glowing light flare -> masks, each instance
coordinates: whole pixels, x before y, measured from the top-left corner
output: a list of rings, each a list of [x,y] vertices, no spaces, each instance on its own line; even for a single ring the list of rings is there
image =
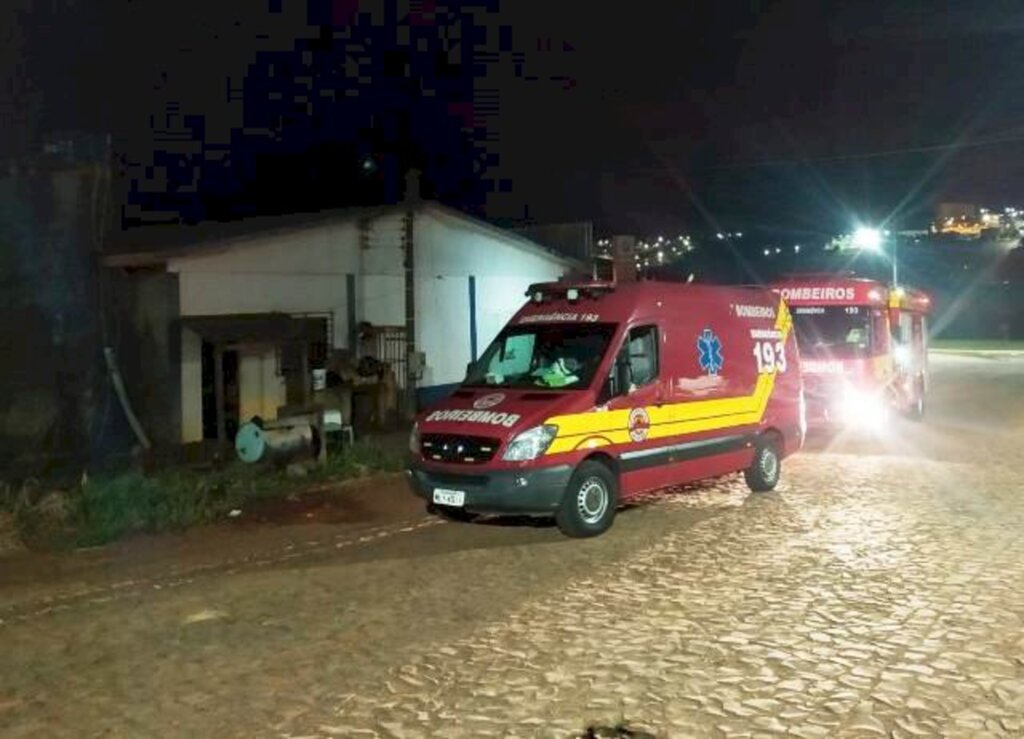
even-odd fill
[[[851,243],[853,247],[861,250],[877,252],[881,251],[883,238],[882,232],[879,229],[867,227],[860,227],[854,232]]]
[[[883,431],[889,419],[889,406],[878,393],[862,390],[852,385],[844,385],[841,406],[842,419],[844,423],[853,428],[869,431]]]

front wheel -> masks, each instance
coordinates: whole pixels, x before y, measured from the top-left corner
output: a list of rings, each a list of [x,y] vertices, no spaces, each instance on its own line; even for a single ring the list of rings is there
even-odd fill
[[[752,492],[767,492],[773,490],[779,481],[781,470],[781,461],[778,449],[778,445],[773,439],[765,438],[758,442],[752,463],[744,472],[745,481]]]
[[[556,522],[561,531],[568,536],[576,538],[594,537],[610,529],[615,516],[618,502],[618,485],[616,477],[607,466],[595,461],[585,461],[574,473],[568,484],[560,507],[556,515]]]

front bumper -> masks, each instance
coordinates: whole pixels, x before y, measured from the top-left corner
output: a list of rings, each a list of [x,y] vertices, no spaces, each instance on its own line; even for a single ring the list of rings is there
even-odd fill
[[[434,470],[418,462],[413,462],[406,468],[406,476],[414,493],[428,502],[432,501],[434,488],[465,491],[464,509],[473,513],[483,513],[549,515],[555,512],[559,507],[574,469],[569,465],[562,465],[532,469],[512,470],[451,472]]]

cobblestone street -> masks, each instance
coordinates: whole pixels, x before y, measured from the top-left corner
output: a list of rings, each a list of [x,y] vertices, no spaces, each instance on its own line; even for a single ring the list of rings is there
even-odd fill
[[[839,439],[813,446],[787,463],[778,492],[751,496],[739,477],[655,497],[622,512],[609,534],[592,540],[565,540],[553,527],[498,521],[480,525],[441,524],[404,509],[391,520],[309,536],[243,560],[185,568],[173,560],[122,584],[109,578],[0,593],[0,732],[5,736],[570,737],[589,725],[628,723],[660,736],[929,737],[1024,736],[1024,500],[1024,360],[935,357],[931,406],[925,424],[896,423],[883,439]]]

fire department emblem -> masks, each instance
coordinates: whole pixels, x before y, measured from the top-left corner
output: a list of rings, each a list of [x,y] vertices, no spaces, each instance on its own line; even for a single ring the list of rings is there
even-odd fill
[[[483,410],[495,407],[505,400],[505,395],[501,393],[493,393],[481,397],[474,401],[473,406],[475,410]]]
[[[650,418],[645,408],[638,407],[631,410],[629,417],[628,425],[630,438],[635,442],[640,442],[645,440],[648,436],[650,428]]]

